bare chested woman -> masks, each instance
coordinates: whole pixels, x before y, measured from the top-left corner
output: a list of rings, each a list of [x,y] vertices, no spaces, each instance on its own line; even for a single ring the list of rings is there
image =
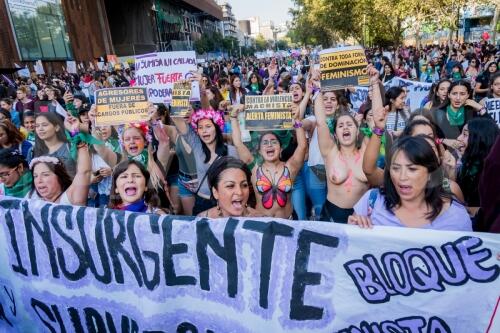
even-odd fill
[[[362,166],[365,144],[358,148],[357,142],[359,131],[359,127],[354,117],[347,113],[341,114],[337,119],[334,126],[334,137],[331,136],[326,119],[324,103],[322,93],[319,93],[314,102],[318,133],[319,148],[325,162],[326,173],[327,177],[327,187],[328,191],[326,200],[322,210],[320,220],[325,221],[343,223],[347,223],[348,216],[352,214],[354,205],[369,188],[367,180],[362,170]]]

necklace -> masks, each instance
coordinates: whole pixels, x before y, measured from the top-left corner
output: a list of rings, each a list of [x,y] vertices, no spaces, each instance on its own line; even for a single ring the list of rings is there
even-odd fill
[[[218,217],[225,217],[220,207],[218,206],[217,205]],[[245,217],[249,215],[248,214],[247,207],[245,207],[244,211],[242,213],[241,217]]]

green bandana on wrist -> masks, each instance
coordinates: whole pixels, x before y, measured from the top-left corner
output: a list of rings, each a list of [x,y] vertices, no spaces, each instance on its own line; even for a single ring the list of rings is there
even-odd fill
[[[77,145],[83,142],[89,145],[93,145],[95,144],[99,145],[104,143],[90,135],[89,133],[84,132],[80,132],[74,136],[72,138],[68,131],[66,131],[66,136],[70,144],[70,155],[72,159],[76,161],[77,157]]]

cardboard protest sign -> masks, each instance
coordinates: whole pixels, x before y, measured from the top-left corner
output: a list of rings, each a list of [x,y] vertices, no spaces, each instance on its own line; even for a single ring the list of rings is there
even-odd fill
[[[146,90],[145,88],[129,87],[123,88],[112,88],[97,90],[95,96],[97,110],[96,111],[96,126],[111,125],[117,125],[148,120],[148,102]]]
[[[330,90],[342,89],[348,86],[363,86],[369,84],[369,79],[367,71],[367,60],[363,48],[360,46],[354,46],[350,47],[345,47],[329,49],[324,50],[319,53],[321,78],[321,89],[325,91]]]
[[[37,60],[39,61],[36,61],[35,66],[34,64],[35,71],[37,75],[44,75],[45,73],[43,65],[41,60]]]
[[[188,114],[190,105],[191,87],[191,83],[189,82],[184,83],[176,82],[173,87],[172,100],[170,107],[170,115],[173,117],[186,117]]]
[[[245,126],[246,130],[260,131],[273,130],[287,130],[293,128],[293,117],[290,109],[292,104],[292,94],[282,94],[279,95],[245,96]]]
[[[492,99],[491,98],[485,100],[485,104],[484,104],[486,108],[488,113],[491,117],[499,126],[500,128],[500,98]]]
[[[312,221],[291,221],[273,218],[234,218],[210,220],[205,218],[162,216],[113,210],[52,204],[39,200],[26,200],[4,197],[0,202],[0,289],[4,296],[0,298],[0,331],[5,332],[262,332],[316,332],[361,333],[411,332],[440,333],[462,332],[473,333],[498,332],[499,309],[500,267],[496,255],[500,246],[500,235],[465,232],[436,231],[416,228],[378,227],[368,230],[353,226]]]
[[[68,73],[72,74],[76,74],[77,72],[77,65],[75,61],[66,61],[66,69]]]
[[[197,67],[195,51],[181,51],[179,52],[163,52],[141,55],[135,57],[136,83],[137,86],[148,88],[148,99],[154,103],[170,103],[172,99],[173,84],[178,81],[188,79],[191,75],[190,71],[196,71]]]
[[[24,77],[29,78],[30,76],[30,72],[27,66],[23,68],[20,68],[17,72],[20,77]]]

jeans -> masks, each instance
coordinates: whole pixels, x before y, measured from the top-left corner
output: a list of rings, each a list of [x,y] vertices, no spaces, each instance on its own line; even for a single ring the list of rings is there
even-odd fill
[[[293,207],[298,220],[306,220],[307,218],[306,194],[304,171],[304,166],[299,172],[294,180],[291,198]]]
[[[321,181],[306,163],[302,169],[305,175],[306,185],[306,192],[312,204],[313,211],[315,219],[318,220],[320,216],[322,208],[326,199],[327,193],[327,186],[326,181]]]

